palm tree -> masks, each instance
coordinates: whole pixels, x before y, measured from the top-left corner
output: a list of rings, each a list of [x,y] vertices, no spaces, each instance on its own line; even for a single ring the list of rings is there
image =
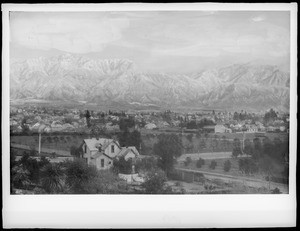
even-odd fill
[[[41,183],[44,190],[48,193],[52,194],[61,192],[63,188],[63,171],[60,166],[59,164],[46,164],[41,171]]]
[[[12,181],[13,187],[15,187],[27,189],[28,187],[31,183],[29,176],[30,174],[28,170],[27,171],[23,165],[24,164],[19,164],[21,165],[17,165],[12,168]]]

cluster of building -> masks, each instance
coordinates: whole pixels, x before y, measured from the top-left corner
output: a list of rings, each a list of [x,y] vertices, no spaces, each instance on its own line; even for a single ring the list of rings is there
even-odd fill
[[[123,117],[134,119],[136,129],[144,129],[149,130],[162,129],[166,129],[170,128],[175,129],[189,128],[218,133],[247,132],[251,133],[260,132],[289,132],[289,120],[288,115],[284,114],[278,116],[275,120],[264,122],[264,114],[247,113],[243,112],[239,114],[225,111],[225,112],[206,111],[199,113],[181,113],[169,111],[161,112],[111,112],[91,111],[89,119],[95,126],[110,132],[116,132],[120,131],[119,121]],[[37,132],[42,124],[45,132],[88,132],[87,120],[85,115],[86,111],[81,111],[77,109],[48,109],[32,106],[20,108],[11,107],[11,113],[10,120],[11,132],[21,132],[25,124],[30,131]]]
[[[248,121],[233,121],[232,123],[228,124],[224,124],[220,123],[215,125],[205,126],[203,128],[204,131],[218,133],[231,133],[244,132],[248,133],[269,132],[289,132],[289,128],[287,123],[282,120],[277,120],[273,123],[268,125],[265,125],[261,122],[257,121],[253,123]]]

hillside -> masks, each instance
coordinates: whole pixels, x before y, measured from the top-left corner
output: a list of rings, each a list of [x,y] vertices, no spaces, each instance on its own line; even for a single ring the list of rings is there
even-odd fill
[[[277,66],[246,64],[237,64],[185,75],[164,73],[141,73],[137,71],[135,65],[132,61],[124,59],[113,59],[109,60],[97,59],[91,59],[77,55],[66,54],[49,58],[39,58],[23,60],[12,59],[10,65],[10,93],[11,99],[31,99],[85,101],[93,103],[110,105],[115,104],[153,106],[173,108],[183,107],[203,107],[227,109],[233,109],[264,110],[272,107],[281,111],[287,111],[289,107],[289,74],[280,70]]]

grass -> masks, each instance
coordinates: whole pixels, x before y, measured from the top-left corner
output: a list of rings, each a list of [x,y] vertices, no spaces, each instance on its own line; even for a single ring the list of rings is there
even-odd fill
[[[83,139],[88,138],[88,136],[79,135],[77,136],[65,135],[67,136],[61,135],[55,136],[51,136],[52,138],[52,142],[51,142],[46,138],[50,136],[44,135],[44,142],[42,142],[42,147],[52,149],[56,149],[61,150],[70,151],[71,146],[80,147],[78,146],[82,143]],[[10,142],[13,143],[22,144],[30,146],[35,146],[36,149],[38,149],[38,135],[33,135],[35,136],[11,136],[10,138]],[[54,141],[53,137],[58,137],[57,143],[56,141]]]
[[[184,163],[178,163],[177,162],[176,167],[195,170],[204,171],[208,172],[221,174],[234,176],[239,177],[243,177],[259,179],[265,180],[265,174],[260,173],[260,172],[250,175],[246,175],[242,173],[239,169],[239,159],[244,158],[246,157],[239,157],[237,158],[232,158],[216,159],[213,161],[217,161],[217,165],[214,170],[209,167],[211,163],[213,160],[205,160],[205,164],[200,167],[202,168],[197,168],[196,163],[198,161],[193,161],[187,166],[186,167]],[[280,176],[284,166],[273,163],[274,166],[273,171],[273,175],[276,176]],[[231,169],[227,172],[224,171],[224,162],[228,160],[230,160],[231,164]]]

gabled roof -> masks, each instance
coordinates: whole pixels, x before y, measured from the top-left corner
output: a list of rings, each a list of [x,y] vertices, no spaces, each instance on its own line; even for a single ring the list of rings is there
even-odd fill
[[[109,158],[109,159],[113,159],[111,157],[107,155],[103,152],[98,152],[94,155],[90,157],[93,159],[95,159],[103,155]]]
[[[110,144],[114,142],[115,144],[119,146],[119,143],[116,141],[112,139],[103,138],[95,139],[97,138],[93,138],[91,139],[84,139],[84,141],[90,150],[98,150],[97,146],[98,148],[99,144],[102,148],[102,150],[105,150]]]
[[[131,146],[129,147],[122,147],[121,150],[117,155],[119,157],[125,156],[131,151],[137,156],[139,156],[139,153],[135,146]]]

